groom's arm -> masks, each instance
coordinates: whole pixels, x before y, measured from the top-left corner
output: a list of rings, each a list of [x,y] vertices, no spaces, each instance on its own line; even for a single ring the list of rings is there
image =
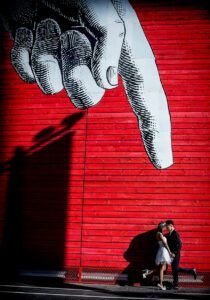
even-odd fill
[[[175,254],[179,253],[181,249],[182,244],[180,236],[178,232],[176,231],[174,231],[174,250]]]

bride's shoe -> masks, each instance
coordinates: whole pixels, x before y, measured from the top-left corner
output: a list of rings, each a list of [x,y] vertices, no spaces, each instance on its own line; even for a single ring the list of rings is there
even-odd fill
[[[158,283],[157,286],[162,290],[166,290],[166,287],[161,285],[161,284]]]
[[[149,272],[149,271],[150,270],[147,269],[143,270],[143,272],[142,276],[145,280],[146,279]]]

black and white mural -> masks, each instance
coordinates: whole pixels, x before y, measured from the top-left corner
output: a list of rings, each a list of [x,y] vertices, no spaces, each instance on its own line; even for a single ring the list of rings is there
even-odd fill
[[[36,83],[45,94],[55,94],[65,89],[68,96],[76,107],[80,109],[86,109],[99,103],[107,89],[112,89],[118,86],[118,75],[121,76],[128,100],[137,119],[146,151],[151,161],[156,168],[161,169],[167,168],[173,164],[171,141],[171,123],[167,100],[160,78],[153,53],[136,14],[128,0],[8,0],[1,5],[1,13],[4,25],[14,42],[11,52],[11,63],[21,79],[28,83]]]

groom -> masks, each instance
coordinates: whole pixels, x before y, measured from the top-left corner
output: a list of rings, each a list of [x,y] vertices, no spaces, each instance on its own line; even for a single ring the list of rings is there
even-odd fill
[[[178,287],[178,273],[181,272],[188,273],[194,276],[194,279],[198,278],[197,277],[197,273],[195,268],[183,268],[179,267],[180,258],[180,254],[182,243],[178,232],[175,230],[174,223],[172,220],[167,220],[166,222],[166,226],[169,233],[166,235],[167,239],[168,245],[172,253],[176,254],[175,255],[171,267],[172,265],[173,283],[173,288],[177,289]]]

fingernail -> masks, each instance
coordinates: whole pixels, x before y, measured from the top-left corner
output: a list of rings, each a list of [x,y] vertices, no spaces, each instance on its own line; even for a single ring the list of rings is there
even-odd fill
[[[107,69],[107,79],[110,85],[115,86],[119,85],[118,84],[118,74],[117,67],[111,66]]]

